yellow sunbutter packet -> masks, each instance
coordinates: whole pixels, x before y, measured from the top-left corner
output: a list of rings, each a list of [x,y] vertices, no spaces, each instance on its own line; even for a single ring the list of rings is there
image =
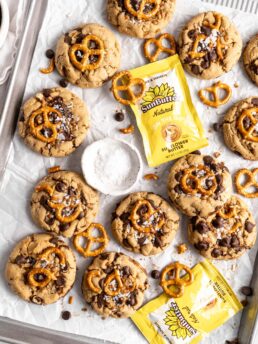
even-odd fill
[[[163,344],[167,343],[174,344],[195,344],[200,342],[204,336],[224,323],[243,308],[233,291],[224,278],[220,273],[207,259],[194,266],[192,270],[194,277],[193,283],[185,288],[183,297],[177,298],[172,298],[163,293],[157,298],[149,302],[134,314],[131,318],[138,327],[150,344]]]
[[[141,78],[145,80],[146,84],[146,89],[142,99],[135,104],[131,105],[136,117],[138,127],[142,135],[146,155],[149,166],[153,167],[178,158],[203,147],[208,145],[202,125],[192,101],[186,78],[180,61],[178,55],[149,64],[143,66],[130,71],[135,78]]]

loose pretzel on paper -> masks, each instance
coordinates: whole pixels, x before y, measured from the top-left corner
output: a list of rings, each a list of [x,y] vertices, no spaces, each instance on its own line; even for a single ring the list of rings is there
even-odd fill
[[[75,235],[73,239],[73,243],[76,249],[79,253],[85,257],[94,257],[102,253],[105,249],[107,245],[109,240],[105,229],[101,224],[97,223],[93,223],[83,232],[79,233]],[[84,237],[87,241],[85,247],[82,247],[79,242],[80,238]],[[99,235],[97,236],[93,236],[92,233],[94,229],[98,229]],[[101,245],[99,247],[92,250],[91,249],[92,246],[97,243]]]
[[[214,13],[215,22],[212,25],[206,18],[203,22],[203,25],[212,29],[219,30],[222,23],[222,16],[218,13]]]
[[[105,52],[104,44],[102,40],[98,37],[94,35],[90,34],[92,35],[87,35],[82,41],[82,43],[78,44],[74,44],[70,47],[69,52],[69,57],[72,64],[79,70],[83,72],[87,70],[94,70],[98,68],[103,60]],[[98,47],[99,48],[91,48],[90,46],[91,42],[95,42]],[[82,57],[80,61],[78,59],[76,55],[78,51],[82,53]],[[91,56],[96,57],[98,57],[96,61],[91,63],[90,58]]]
[[[141,2],[138,9],[137,10],[133,7],[132,0],[124,0],[124,5],[126,9],[129,13],[135,17],[140,20],[147,20],[155,16],[159,10],[160,6],[161,0],[141,0]],[[150,4],[154,6],[150,11],[147,12],[143,10],[145,10],[147,5],[151,5]]]
[[[251,170],[247,169],[240,169],[235,175],[235,182],[236,188],[239,194],[248,198],[256,198],[258,197],[258,182],[256,178],[257,178],[258,172],[258,168],[255,168]],[[251,192],[246,191],[251,187],[252,187],[256,189],[257,191]],[[240,179],[244,177],[247,179],[241,183]]]
[[[202,51],[198,51],[198,49],[200,41],[207,39],[205,38],[207,37],[203,34],[199,34],[196,38],[194,42],[192,50],[190,51],[189,52],[190,57],[194,59],[197,58],[201,58],[205,56],[206,54],[206,52]]]
[[[237,128],[242,135],[247,141],[258,142],[258,131],[257,127],[258,121],[258,107],[254,107],[256,108],[252,108],[244,110],[237,120]],[[250,118],[251,125],[250,127],[246,129],[244,123],[244,122],[246,118]],[[253,135],[255,130],[257,131],[257,135]],[[257,118],[255,116],[256,114]]]
[[[151,217],[155,215],[156,211],[148,200],[138,200],[135,204],[133,208],[131,213],[130,218],[131,221],[133,226],[137,231],[145,233],[149,233],[153,231],[153,227],[152,225],[146,226],[141,225],[143,224],[138,223],[141,218],[145,219],[143,220],[145,221],[149,221]],[[163,227],[164,222],[164,218],[162,215],[159,220],[157,226],[159,228]],[[138,213],[140,209],[145,206],[146,208],[147,206],[147,212],[143,214]]]
[[[145,41],[144,44],[144,53],[146,58],[151,62],[153,62],[157,60],[159,56],[162,52],[168,54],[172,56],[172,55],[176,54],[176,43],[173,35],[172,35],[168,33],[164,33],[159,36],[159,38],[151,38]],[[149,49],[149,48],[151,44],[155,45],[156,49],[154,53],[152,55],[151,53]],[[167,47],[162,44],[163,40],[169,41],[170,47]]]
[[[56,115],[60,118],[62,117],[61,113],[57,110],[55,108],[46,106],[42,106],[41,108],[37,110],[32,113],[29,119],[29,127],[32,134],[35,137],[43,142],[47,143],[51,143],[55,141],[56,141],[58,133],[57,131],[57,127],[60,123],[53,123],[49,120],[49,116],[53,113],[58,114]],[[41,132],[47,129],[50,129],[51,132],[49,137],[46,136]],[[37,116],[41,116],[42,122],[39,124],[35,124],[35,120]]]
[[[200,166],[194,166],[184,170],[183,175],[180,181],[180,184],[184,192],[188,194],[194,194],[199,193],[203,195],[208,196],[214,193],[217,188],[217,183],[215,175],[209,168],[203,165],[198,165]],[[209,188],[205,188],[202,184],[208,179],[212,180],[212,184]],[[204,171],[204,175],[202,176],[198,176],[197,173],[199,171]],[[189,181],[191,181],[190,185]]]
[[[194,278],[193,274],[190,268],[180,263],[176,262],[168,265],[164,268],[161,274],[160,283],[160,285],[163,289],[166,294],[170,296],[175,298],[180,297],[184,294],[184,288],[189,285],[193,282]],[[180,272],[185,271],[187,275],[187,278],[181,277],[180,276]],[[170,288],[168,287],[173,286],[174,288]]]
[[[34,268],[30,270],[27,276],[27,280],[30,286],[31,285],[33,287],[37,287],[42,288],[46,287],[50,282],[50,281],[54,279],[54,277],[52,273],[48,270],[44,268]],[[35,278],[36,275],[41,275],[45,277],[40,281],[37,281]]]
[[[232,95],[232,90],[229,85],[225,84],[220,81],[211,86],[204,89],[199,90],[198,94],[201,101],[206,105],[217,108],[218,107],[227,103],[231,97]],[[223,96],[225,97],[220,98],[219,91],[223,90],[227,93]],[[206,91],[207,92],[211,95],[213,99],[211,100],[207,97],[205,95]]]
[[[141,99],[144,93],[145,89],[145,82],[143,79],[137,78],[133,78],[132,74],[128,71],[123,71],[115,74],[112,80],[112,85],[111,89],[116,100],[124,105],[128,105],[132,103],[136,105],[137,101]],[[129,98],[129,99],[122,98],[119,94],[119,92],[126,92]],[[132,88],[135,86],[139,86],[141,90],[140,91],[140,92],[136,94]],[[124,82],[123,83],[122,85],[117,84],[120,82]]]
[[[68,205],[63,203],[61,199],[54,196],[54,190],[55,192],[54,185],[52,188],[49,184],[45,183],[43,183],[36,187],[35,191],[38,192],[44,191],[49,194],[50,198],[48,201],[48,205],[53,209],[55,210],[55,215],[56,219],[62,223],[68,223],[72,222],[77,219],[82,210],[81,207],[81,203],[77,204],[72,204]],[[73,211],[71,215],[67,216],[63,215],[63,212],[65,208],[67,208],[68,207],[74,210]]]

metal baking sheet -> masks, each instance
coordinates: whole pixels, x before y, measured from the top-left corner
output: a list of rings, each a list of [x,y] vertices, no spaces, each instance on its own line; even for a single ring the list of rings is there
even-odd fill
[[[12,140],[23,95],[30,66],[38,36],[44,17],[47,6],[48,0],[26,0],[27,4],[24,15],[26,19],[14,67],[8,80],[4,85],[0,87],[0,98],[5,100],[0,106],[1,111],[0,126],[0,190],[1,188],[1,179],[4,173]],[[96,344],[105,342],[76,335],[45,329],[11,320],[6,318],[0,318],[0,340],[10,343],[64,344],[68,343],[73,344],[87,343]],[[245,309],[242,316],[239,333],[240,344],[258,344],[258,324],[257,320],[258,308],[258,268],[256,268],[253,273],[251,285],[254,291],[254,295]],[[231,8],[244,11],[249,13],[258,14],[258,0],[201,0],[207,3],[231,7]],[[258,254],[254,266],[258,267]],[[105,341],[108,344],[113,343]]]

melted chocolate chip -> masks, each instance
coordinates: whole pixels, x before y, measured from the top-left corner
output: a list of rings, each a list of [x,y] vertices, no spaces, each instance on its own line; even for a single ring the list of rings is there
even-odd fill
[[[68,35],[70,34],[65,34],[64,41],[66,43],[70,45],[71,45],[72,41],[72,38]]]
[[[200,64],[203,69],[208,69],[210,66],[210,61],[207,61],[205,60],[200,63],[202,64]]]
[[[252,101],[251,101],[253,105],[258,106],[258,98],[252,98]]]
[[[123,240],[123,244],[124,246],[130,248],[128,247],[132,247],[131,246],[127,238],[126,238],[124,239]],[[138,240],[139,240],[139,239],[138,238]]]
[[[54,216],[50,217],[49,216],[44,219],[46,220],[44,220],[47,225],[52,226],[53,225],[55,221],[55,217]]]
[[[98,257],[102,260],[106,260],[108,258],[108,254],[107,253],[103,253]]]
[[[251,223],[250,221],[246,221],[245,224],[245,230],[249,233],[251,233],[252,232],[254,227],[255,227],[255,224]]]
[[[196,150],[194,151],[190,154],[200,155],[201,155],[201,154],[200,150]]]
[[[71,186],[69,186],[67,192],[69,196],[75,196],[76,194],[76,190]]]
[[[185,64],[188,64],[192,62],[194,60],[189,56],[187,56],[184,61]]]
[[[102,308],[104,299],[104,293],[100,293],[102,294],[98,294],[97,297],[97,302],[98,308]]]
[[[212,31],[210,27],[205,26],[201,26],[201,33],[202,33],[207,36],[210,36],[211,35],[211,31]]]
[[[69,320],[71,317],[71,313],[68,311],[63,311],[61,314],[63,320]]]
[[[175,179],[178,181],[180,181],[183,175],[183,171],[178,171],[175,175]]]
[[[125,222],[127,222],[125,223],[130,222],[129,217],[130,217],[130,213],[129,212],[125,212],[121,214],[120,217],[121,221]]]
[[[111,274],[113,272],[114,268],[111,266],[110,266],[106,268],[105,271],[106,274]]]
[[[253,294],[253,289],[251,287],[247,286],[243,286],[240,290],[243,295],[248,296],[252,296]]]
[[[158,247],[162,248],[163,247],[162,242],[158,236],[155,236],[154,242],[153,245],[158,248]]]
[[[159,279],[160,275],[160,271],[158,270],[152,270],[151,273],[151,277],[154,279]]]
[[[211,256],[215,258],[218,258],[220,255],[221,257],[222,251],[219,249],[216,248],[211,251]]]
[[[15,258],[14,263],[18,265],[26,264],[27,262],[27,261],[26,257],[22,256],[23,255],[19,255]]]
[[[129,302],[132,307],[136,305],[137,301],[135,293],[131,293],[130,297],[129,298]]]
[[[43,89],[43,91],[42,92],[44,97],[47,98],[51,95],[51,89]]]
[[[198,243],[194,245],[196,249],[200,250],[201,251],[207,251],[209,248],[209,243],[205,242],[198,242]]]
[[[213,164],[214,160],[212,156],[207,155],[203,157],[204,164],[207,166],[210,166],[212,162]]]
[[[83,39],[87,36],[85,34],[81,33],[77,36],[76,41],[77,45],[78,44],[82,43]],[[90,48],[92,49],[91,46]]]
[[[51,243],[55,245],[56,246],[58,246],[59,240],[57,237],[53,237],[48,241]]]
[[[210,61],[212,62],[217,60],[218,56],[216,51],[215,50],[211,50],[213,51],[208,52],[208,56]]]
[[[64,276],[58,276],[55,282],[56,286],[61,287],[65,286],[65,280]]]
[[[59,227],[60,231],[63,232],[69,229],[70,225],[69,223],[61,223]]]
[[[195,225],[198,218],[198,216],[195,216],[190,219],[191,224]]]
[[[114,119],[119,122],[122,122],[124,120],[124,116],[125,117],[123,112],[116,112],[114,116]]]
[[[179,194],[182,194],[183,192],[183,191],[182,187],[178,184],[177,184],[174,189],[175,192]]]
[[[105,278],[103,278],[99,280],[99,285],[102,290],[104,290],[104,288]]]
[[[201,234],[207,233],[209,230],[209,229],[208,225],[204,222],[200,222],[195,226],[195,230],[196,230]]]
[[[221,238],[223,239],[219,240],[219,246],[226,247],[230,247],[230,238],[226,237],[227,238]]]
[[[217,215],[215,219],[212,221],[212,225],[216,228],[221,228],[223,226],[224,222],[223,218],[221,216]]]
[[[239,238],[238,240],[237,236],[233,236],[231,239],[230,246],[234,248],[239,247],[240,243]]]
[[[47,58],[52,59],[55,55],[54,51],[51,49],[46,50],[46,54],[45,52]]]
[[[201,74],[200,69],[201,68],[197,65],[193,64],[191,67],[191,70],[193,74],[197,75]]]
[[[57,182],[55,187],[56,191],[60,192],[64,192],[66,189],[66,185],[62,182]]]
[[[218,185],[217,189],[216,189],[215,193],[218,194],[224,191],[225,189],[222,185]]]
[[[85,214],[83,211],[78,215],[77,220],[80,220],[84,218]]]
[[[190,39],[194,39],[197,35],[196,30],[193,29],[189,31],[188,34],[187,34]]]
[[[122,271],[124,276],[127,277],[129,277],[131,274],[131,270],[129,266],[124,266],[126,267],[123,267]]]
[[[48,211],[52,213],[53,213],[53,209],[48,205],[48,197],[44,195],[40,198],[40,205],[41,205]]]
[[[141,246],[143,246],[145,241],[146,241],[147,237],[145,236],[142,237],[138,239],[138,244]]]

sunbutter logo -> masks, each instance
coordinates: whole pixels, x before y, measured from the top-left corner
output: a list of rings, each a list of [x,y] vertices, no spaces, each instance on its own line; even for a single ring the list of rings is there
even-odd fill
[[[174,87],[169,87],[168,83],[164,83],[166,84],[161,84],[160,86],[150,87],[146,92],[143,98],[143,102],[141,105],[141,109],[143,113],[145,113],[153,108],[154,108],[162,104],[171,103],[175,101],[176,100],[176,96]]]
[[[166,313],[167,316],[164,320],[165,324],[169,327],[169,329],[174,337],[185,339],[186,338],[196,334],[197,330],[192,327],[186,320],[179,309],[176,302],[171,302],[171,308]]]

